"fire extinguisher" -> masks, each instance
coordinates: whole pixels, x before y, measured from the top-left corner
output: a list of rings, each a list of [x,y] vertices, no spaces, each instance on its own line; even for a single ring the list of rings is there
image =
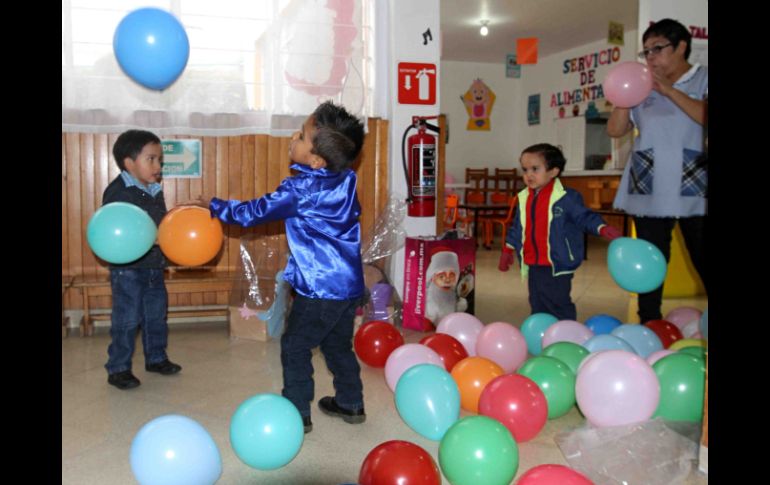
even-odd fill
[[[438,116],[423,117],[413,116],[411,125],[406,128],[402,138],[402,161],[407,184],[407,199],[408,217],[431,217],[435,215],[435,200],[437,165],[437,148],[436,137],[426,132],[430,130],[439,133],[439,127],[426,123],[427,119],[437,119]],[[408,138],[407,144],[407,136],[410,129],[417,129],[418,133]],[[408,149],[408,155],[405,154],[405,143]]]

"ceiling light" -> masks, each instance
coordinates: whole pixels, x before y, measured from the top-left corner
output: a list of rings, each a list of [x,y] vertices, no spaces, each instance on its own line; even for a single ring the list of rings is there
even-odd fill
[[[480,30],[480,35],[483,36],[487,36],[489,31],[488,26],[489,21],[488,20],[484,20],[482,21],[481,22],[482,26]]]

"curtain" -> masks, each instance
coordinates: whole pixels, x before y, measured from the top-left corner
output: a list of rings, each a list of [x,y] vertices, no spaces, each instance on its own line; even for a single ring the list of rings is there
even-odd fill
[[[321,101],[332,100],[363,118],[373,115],[375,82],[374,71],[374,0],[62,0],[62,132],[115,133],[131,128],[149,129],[159,135],[226,136],[257,133],[284,136],[294,132]],[[178,80],[162,91],[152,90],[131,79],[121,68],[113,51],[113,37],[120,21],[129,13],[141,7],[155,7],[168,11],[180,21],[189,39],[190,53],[188,62]]]

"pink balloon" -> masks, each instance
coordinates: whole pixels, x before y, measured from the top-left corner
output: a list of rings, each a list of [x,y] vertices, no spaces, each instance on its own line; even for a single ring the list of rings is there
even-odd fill
[[[520,367],[527,357],[527,346],[525,338],[519,329],[508,323],[502,322],[495,322],[485,326],[478,335],[475,347],[477,355],[491,360],[500,366],[504,370],[506,374],[514,371]]]
[[[484,327],[483,323],[476,317],[467,313],[459,312],[455,312],[446,315],[440,320],[436,329],[436,333],[444,333],[452,336],[462,343],[468,353],[469,356],[476,356],[476,342],[479,334]]]
[[[667,349],[656,351],[647,356],[646,361],[651,367],[656,362],[662,358],[668,355],[676,353],[676,352]]]
[[[625,351],[609,350],[600,353],[586,362],[578,373],[575,390],[577,405],[591,424],[598,427],[626,425],[648,420],[655,411],[659,403],[660,387],[657,375],[649,364],[642,357]]]
[[[564,341],[571,342],[580,345],[595,335],[593,331],[583,324],[579,322],[571,320],[563,320],[555,323],[546,329],[542,341],[542,347],[544,348],[553,343]]]
[[[683,333],[684,338],[701,338],[694,336],[700,333],[700,319],[695,319],[686,324],[682,330],[682,335]]]
[[[633,107],[639,104],[650,94],[653,84],[653,78],[652,74],[646,65],[636,62],[631,61],[617,64],[609,70],[602,84],[603,91],[606,98],[618,107],[625,108]]]
[[[478,410],[479,414],[493,418],[501,422],[511,433],[517,443],[525,442],[535,437],[543,428],[547,420],[548,412],[547,400],[543,392],[536,383],[527,377],[519,374],[506,374],[495,378],[484,387],[479,399]]]
[[[514,485],[594,485],[594,482],[581,473],[564,465],[544,464],[532,468],[522,475]]]
[[[687,324],[694,320],[698,320],[701,318],[702,312],[694,307],[681,306],[683,307],[678,307],[668,312],[664,318],[666,320],[674,324],[684,333],[684,329]]]
[[[404,372],[415,365],[422,364],[432,364],[444,369],[444,365],[439,354],[425,345],[412,343],[402,345],[393,350],[388,357],[385,366],[385,373],[386,381],[391,390],[395,392],[395,389],[399,379]]]

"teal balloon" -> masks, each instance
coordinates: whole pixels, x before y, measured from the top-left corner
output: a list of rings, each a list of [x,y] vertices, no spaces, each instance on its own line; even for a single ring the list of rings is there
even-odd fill
[[[439,444],[439,462],[442,472],[452,485],[509,485],[515,476],[519,463],[519,454],[517,445],[509,430],[497,420],[484,416],[469,416],[458,420],[446,433]]]
[[[165,415],[147,422],[138,432],[131,443],[130,454],[130,467],[137,481],[142,485],[214,485],[222,473],[221,455],[213,439],[206,429],[195,420],[181,415]]]
[[[528,360],[518,369],[517,373],[529,378],[539,386],[545,396],[548,406],[548,419],[553,419],[563,416],[576,404],[575,386],[576,382],[576,375],[565,363],[552,357],[538,356]]]
[[[663,345],[657,334],[644,325],[634,324],[624,324],[615,328],[610,334],[615,336],[630,344],[636,354],[645,359],[652,353],[663,349]]]
[[[429,364],[419,364],[410,368],[399,378],[395,391],[395,397],[396,407],[401,417],[410,428],[425,438],[439,442],[448,429],[458,420],[460,413],[460,393],[457,385],[453,378],[444,368]]]
[[[700,331],[704,339],[708,342],[708,309],[707,307],[701,316],[699,326]]]
[[[672,421],[700,421],[703,415],[705,384],[705,361],[698,357],[684,353],[678,352],[666,356],[654,363],[653,369],[657,376],[660,384],[660,398],[658,406],[653,416]]]
[[[559,321],[555,316],[545,313],[535,313],[526,318],[521,327],[521,331],[525,338],[529,353],[536,356],[540,354],[542,350],[542,339],[547,328]]]
[[[589,355],[589,351],[582,346],[571,342],[562,341],[554,343],[543,349],[541,356],[552,357],[566,364],[572,372],[576,375],[581,362]]]
[[[88,243],[94,253],[103,260],[115,264],[123,264],[133,262],[146,254],[155,242],[157,235],[157,227],[147,212],[135,205],[123,202],[115,202],[105,205],[95,212],[88,224],[86,233]]]
[[[636,354],[635,350],[629,343],[622,339],[613,335],[604,334],[600,335],[596,335],[585,342],[582,345],[591,353],[607,350],[622,350]]]
[[[607,334],[611,333],[614,329],[623,323],[615,317],[605,314],[597,314],[586,320],[585,325],[596,335]]]
[[[240,404],[230,421],[230,439],[232,447],[239,459],[249,466],[261,470],[270,470],[282,467],[292,461],[299,451],[304,440],[304,427],[300,413],[288,399],[275,394],[257,394]]]
[[[662,285],[665,279],[667,268],[667,263],[661,251],[650,242],[640,239],[621,237],[612,241],[608,248],[607,259],[609,272],[614,281],[622,288],[628,291],[638,293],[649,293]]]

